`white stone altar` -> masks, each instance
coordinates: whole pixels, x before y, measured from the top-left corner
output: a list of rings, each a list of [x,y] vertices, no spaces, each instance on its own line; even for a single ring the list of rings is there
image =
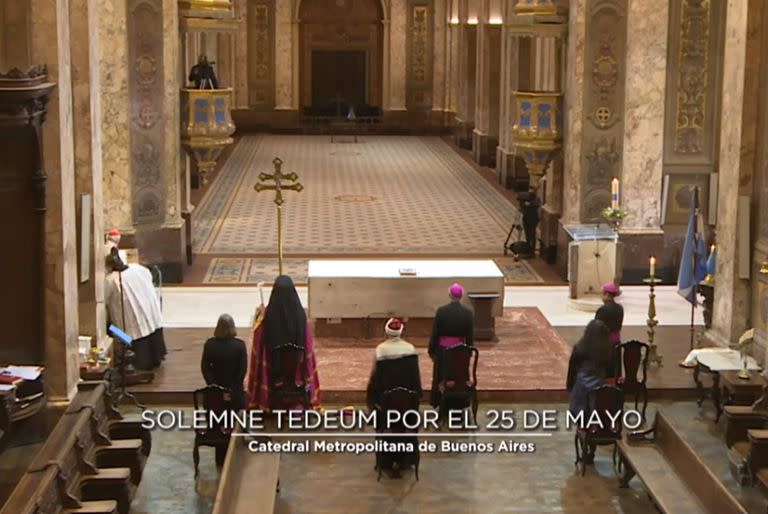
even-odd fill
[[[471,307],[468,295],[474,293],[491,293],[499,295],[492,307],[493,316],[502,316],[504,289],[504,276],[493,260],[310,260],[308,267],[308,309],[310,318],[330,320],[381,318],[396,316],[411,318],[433,318],[437,308],[449,302],[448,289],[454,283],[459,283],[465,290],[464,302]],[[414,274],[402,274],[406,269]]]

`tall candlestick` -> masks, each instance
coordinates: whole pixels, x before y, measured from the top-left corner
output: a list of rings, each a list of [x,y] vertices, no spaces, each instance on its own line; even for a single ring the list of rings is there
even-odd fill
[[[653,255],[650,258],[650,277],[653,278],[655,277],[655,269],[656,259]]]
[[[617,178],[613,178],[611,185],[611,208],[615,209],[619,209],[619,181]]]

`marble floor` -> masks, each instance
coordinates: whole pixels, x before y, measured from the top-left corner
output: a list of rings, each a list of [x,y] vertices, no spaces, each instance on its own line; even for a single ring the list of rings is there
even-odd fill
[[[629,489],[619,489],[608,448],[598,450],[595,467],[588,469],[584,478],[574,470],[573,434],[561,428],[551,436],[534,439],[536,450],[534,454],[486,453],[423,454],[418,483],[409,472],[400,480],[384,478],[378,483],[373,468],[373,456],[366,454],[282,454],[280,471],[281,489],[277,499],[275,512],[283,514],[366,513],[537,513],[595,513],[606,514],[657,512],[638,479],[633,480]],[[217,485],[218,472],[213,463],[213,450],[202,449],[201,473],[197,482],[193,479],[192,460],[192,433],[183,431],[155,431],[153,451],[132,507],[132,513],[163,514],[201,514],[210,512]],[[721,425],[717,426],[712,422],[713,413],[707,405],[702,410],[692,401],[660,404],[675,426],[681,429],[704,461],[751,513],[765,513],[766,500],[758,490],[736,484],[728,469]],[[565,409],[565,404],[535,405],[504,404],[482,406],[480,419],[488,409]],[[652,405],[649,411],[650,418],[658,405]]]
[[[163,302],[163,319],[165,327],[206,328],[215,326],[219,314],[225,312],[231,314],[238,326],[250,326],[256,306],[260,303],[259,287],[200,286],[196,287],[163,287],[161,291]],[[553,326],[583,326],[594,317],[594,313],[580,310],[568,300],[568,286],[506,286],[503,307],[537,307]],[[656,290],[656,309],[659,326],[688,325],[690,321],[690,304],[677,294],[677,286],[658,286]],[[622,286],[623,293],[619,299],[625,310],[624,326],[646,326],[648,306],[648,288],[641,286]],[[307,287],[296,287],[306,308],[307,302]],[[702,313],[700,308],[695,311],[695,325],[703,325]],[[267,285],[263,289],[264,300],[268,300],[271,288]]]

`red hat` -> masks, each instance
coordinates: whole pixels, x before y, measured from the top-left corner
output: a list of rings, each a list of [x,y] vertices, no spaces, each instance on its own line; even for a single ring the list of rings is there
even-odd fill
[[[404,326],[403,321],[399,318],[390,318],[387,322],[385,326],[385,331],[388,336],[393,337],[398,337],[402,334]]]
[[[108,233],[109,236],[120,236],[121,234],[119,230],[115,227],[114,227],[110,229]]]

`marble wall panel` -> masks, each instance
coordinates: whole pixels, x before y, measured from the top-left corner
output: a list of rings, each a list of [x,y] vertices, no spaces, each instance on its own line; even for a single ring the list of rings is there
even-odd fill
[[[248,4],[248,65],[248,97],[251,108],[259,110],[271,110],[275,104],[275,75],[274,46],[275,6],[273,0],[250,0]]]
[[[44,332],[47,369],[45,387],[50,401],[66,400],[73,394],[75,384],[78,380],[78,329],[76,227],[72,107],[69,13],[67,0],[30,0],[30,11],[35,13],[30,22],[30,58],[32,62],[45,63],[48,67],[49,79],[58,83],[48,105],[47,121],[43,126],[43,157],[44,169],[48,175],[46,190],[47,210],[45,216],[44,270],[45,288],[44,295],[45,325]]]
[[[581,209],[582,185],[581,181],[582,167],[582,111],[584,102],[585,88],[584,84],[585,70],[586,10],[588,0],[571,0],[569,10],[565,97],[564,102],[565,106],[564,155],[564,191],[562,223],[578,223],[581,219]]]
[[[248,90],[248,79],[250,71],[248,65],[249,48],[248,41],[248,0],[234,0],[233,4],[234,14],[238,29],[234,37],[234,78],[233,87],[234,101],[233,108],[244,108],[249,105]]]
[[[172,70],[178,70],[180,66],[180,49],[178,33],[179,20],[177,2],[163,2],[162,25],[163,42],[162,47],[164,72],[162,76],[163,92],[163,106],[162,129],[165,136],[162,149],[162,161],[163,179],[159,187],[164,193],[164,211],[163,220],[165,224],[179,225],[181,221],[181,192],[184,185],[180,140],[180,94],[177,74]]]
[[[406,43],[407,47],[406,58],[407,65],[406,85],[407,89],[406,104],[408,110],[427,110],[432,108],[433,67],[434,55],[433,51],[434,43],[434,15],[433,2],[428,0],[408,0],[406,5],[407,9],[407,20]]]
[[[31,15],[29,2],[20,2],[16,0],[0,0],[0,25],[3,29],[0,33],[0,71],[6,71],[14,67],[22,69],[30,64],[30,49],[28,36]]]
[[[275,109],[298,109],[297,98],[294,98],[294,82],[295,76],[294,57],[296,53],[294,47],[293,26],[294,20],[292,15],[293,11],[292,2],[284,1],[277,1],[275,7],[275,62],[281,64],[275,68]]]
[[[660,202],[662,179],[662,162],[664,125],[668,16],[668,0],[654,0],[641,2],[629,2],[626,60],[626,82],[625,91],[623,156],[621,160],[621,187],[622,193],[621,206],[629,212],[629,217],[623,222],[623,227],[634,230],[643,229],[659,230],[660,224]],[[610,178],[606,185],[610,188]]]
[[[406,80],[407,60],[407,44],[406,37],[408,24],[407,15],[407,0],[391,0],[389,42],[390,40],[389,57],[389,110],[406,110],[406,96],[407,84]]]
[[[449,110],[448,105],[448,62],[450,50],[450,45],[447,6],[446,2],[438,2],[433,3],[434,20],[433,29],[433,43],[432,47],[433,59],[433,66],[432,81],[433,85],[432,102],[432,109],[435,111],[444,111]]]

